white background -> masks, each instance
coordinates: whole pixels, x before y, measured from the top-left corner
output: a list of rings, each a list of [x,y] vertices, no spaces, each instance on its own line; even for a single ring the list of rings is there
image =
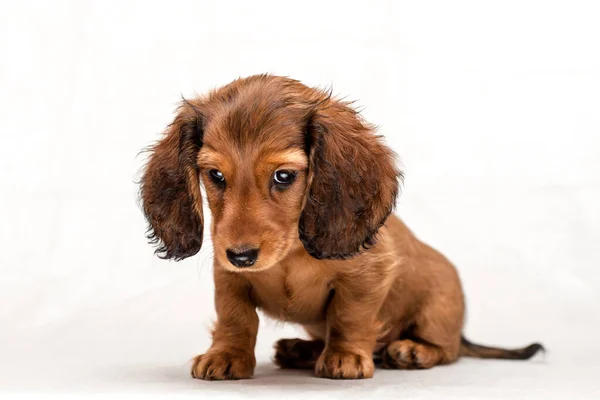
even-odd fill
[[[501,1],[321,2],[205,1],[24,1],[2,2],[0,10],[0,392],[91,393],[137,392],[159,395],[279,397],[296,393],[312,397],[387,395],[394,398],[531,398],[591,398],[600,396],[600,301],[600,4],[592,1]],[[145,158],[136,154],[159,137],[182,94],[189,97],[243,76],[265,72],[291,76],[314,86],[333,85],[334,92],[357,100],[402,160],[407,179],[396,211],[422,239],[444,252],[459,267],[468,300],[467,335],[473,340],[516,347],[538,339],[550,349],[547,355],[525,363],[463,359],[455,365],[422,372],[378,371],[373,381],[335,382],[314,379],[308,373],[280,372],[270,362],[272,343],[279,337],[300,335],[298,328],[263,319],[257,348],[258,372],[250,382],[208,383],[188,378],[188,360],[209,346],[208,328],[214,317],[211,248],[209,239],[199,255],[179,263],[157,260],[144,239],[145,222],[137,204],[136,180]]]

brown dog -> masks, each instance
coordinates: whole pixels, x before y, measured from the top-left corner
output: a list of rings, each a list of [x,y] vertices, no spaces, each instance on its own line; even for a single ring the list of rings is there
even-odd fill
[[[258,327],[257,307],[274,318],[302,324],[313,340],[285,339],[277,342],[275,360],[281,368],[314,368],[317,376],[329,378],[372,378],[375,360],[385,368],[426,368],[454,362],[461,355],[488,358],[528,359],[543,347],[537,344],[513,351],[474,345],[461,337],[464,312],[463,292],[456,270],[444,256],[418,240],[396,216],[391,216],[402,175],[395,165],[393,153],[349,104],[288,78],[264,75],[237,80],[196,100],[184,101],[162,140],[154,148],[142,180],[141,193],[144,211],[150,225],[149,238],[159,245],[157,252],[164,258],[180,260],[199,252],[204,234],[200,179],[204,184],[213,218],[215,300],[218,317],[210,350],[195,359],[191,375],[204,379],[238,379],[252,376],[255,365],[254,349]]]

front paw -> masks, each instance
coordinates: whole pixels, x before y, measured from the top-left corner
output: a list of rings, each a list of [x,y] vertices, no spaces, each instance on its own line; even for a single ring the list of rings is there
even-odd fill
[[[198,379],[211,380],[233,380],[250,378],[253,374],[254,368],[256,364],[255,356],[237,351],[210,350],[206,353],[195,357],[191,371],[191,376]]]
[[[350,352],[338,352],[325,350],[319,358],[315,367],[315,374],[319,377],[334,379],[355,379],[372,378],[374,373],[374,364],[372,358],[362,355]]]

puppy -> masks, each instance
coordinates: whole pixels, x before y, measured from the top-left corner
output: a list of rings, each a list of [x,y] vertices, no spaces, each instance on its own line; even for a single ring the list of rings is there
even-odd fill
[[[192,377],[210,380],[251,378],[255,365],[254,350],[259,321],[257,309],[274,318],[302,324],[312,340],[284,339],[276,343],[275,362],[282,368],[311,368],[318,377],[350,379],[373,377],[375,363],[389,369],[420,369],[455,362],[460,355],[485,358],[528,359],[543,347],[537,343],[514,351],[475,345],[463,338],[464,298],[456,268],[440,253],[417,239],[392,212],[402,176],[395,163],[393,153],[348,103],[332,98],[330,94],[285,77],[261,75],[237,80],[205,96],[184,101],[164,137],[154,146],[141,183],[142,206],[149,223],[149,239],[159,246],[156,251],[163,258],[180,260],[198,253],[203,240],[203,215],[200,182],[204,185],[212,217],[211,231],[214,245],[214,273],[217,320],[210,349],[193,362]]]

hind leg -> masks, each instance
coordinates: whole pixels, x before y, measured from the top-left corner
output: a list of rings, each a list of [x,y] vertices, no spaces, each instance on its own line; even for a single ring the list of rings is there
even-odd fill
[[[287,369],[313,369],[317,361],[325,346],[324,341],[320,340],[285,339],[284,339],[280,339],[275,345],[276,352],[275,354],[274,361],[280,368]]]
[[[381,364],[382,368],[391,369],[428,369],[438,365],[448,364],[456,361],[459,357],[460,339],[460,330],[455,334],[448,336],[439,336],[436,341],[436,335],[429,335],[427,330],[421,330],[424,334],[423,336],[413,335],[409,338],[404,338],[391,342],[382,350],[381,357]]]
[[[383,351],[382,356],[382,368],[389,369],[427,369],[444,362],[445,356],[441,348],[430,344],[416,342],[410,339],[404,339],[391,342]]]
[[[326,325],[323,323],[312,325],[304,325],[304,328],[312,340],[294,339],[281,339],[275,343],[275,348],[276,352],[273,360],[281,369],[313,369],[320,355],[323,351],[325,346],[325,341]]]
[[[427,369],[439,365],[452,363],[457,360],[459,356],[464,310],[461,287],[450,288],[446,292],[436,293],[435,298],[430,300],[417,314],[411,329],[401,334],[399,339],[391,342],[381,351],[382,368],[395,369]]]

